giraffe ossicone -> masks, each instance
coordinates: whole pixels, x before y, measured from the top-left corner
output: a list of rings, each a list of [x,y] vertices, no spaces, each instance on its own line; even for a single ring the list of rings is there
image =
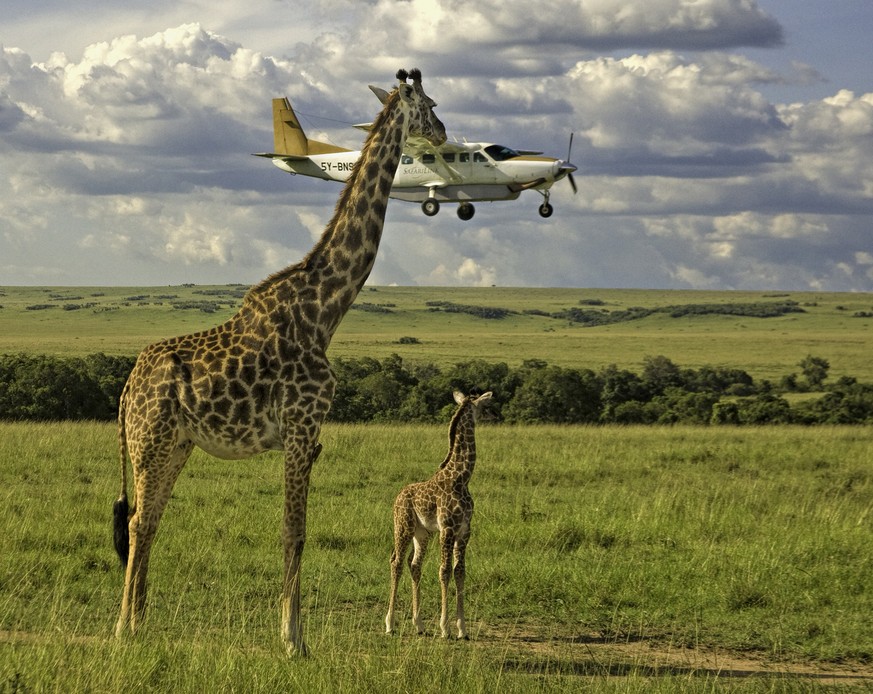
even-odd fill
[[[431,537],[438,533],[440,545],[440,564],[439,575],[441,590],[440,630],[443,638],[449,637],[448,593],[450,580],[453,574],[456,593],[455,621],[458,638],[468,639],[463,606],[466,549],[470,536],[474,503],[468,487],[476,462],[475,426],[484,406],[493,397],[491,392],[467,396],[455,390],[454,399],[458,405],[449,426],[449,451],[436,473],[428,480],[407,485],[398,494],[393,506],[394,547],[391,559],[391,584],[388,610],[385,620],[387,634],[393,633],[395,628],[395,613],[398,585],[403,572],[404,562],[408,564],[412,580],[412,621],[418,633],[423,633],[424,627],[420,612],[420,581],[423,561]]]
[[[381,238],[388,196],[407,136],[423,138],[436,147],[446,141],[445,127],[433,112],[435,104],[422,89],[420,70],[399,71],[397,87],[385,97],[383,108],[371,127],[359,159],[341,193],[329,224],[306,257],[250,288],[238,312],[226,322],[209,330],[156,342],[141,351],[120,399],[118,436],[121,462],[121,493],[113,508],[115,548],[126,568],[117,636],[138,630],[145,615],[148,562],[158,525],[178,476],[195,446],[224,459],[244,459],[264,450],[283,450],[285,494],[282,533],[284,552],[281,635],[290,653],[306,653],[300,618],[300,567],[305,537],[307,499],[311,467],[321,450],[318,436],[335,392],[335,380],[326,353],[334,332],[370,275]],[[127,495],[127,459],[129,455],[135,495],[131,504]]]

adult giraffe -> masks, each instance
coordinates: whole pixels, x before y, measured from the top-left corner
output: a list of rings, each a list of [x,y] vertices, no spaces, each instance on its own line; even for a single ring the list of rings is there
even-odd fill
[[[335,382],[326,353],[335,330],[354,301],[372,269],[381,237],[389,193],[407,136],[421,137],[437,146],[446,140],[444,125],[432,112],[436,104],[423,91],[420,70],[398,71],[399,86],[383,99],[384,106],[369,132],[360,157],[340,195],[333,217],[306,258],[268,277],[248,292],[239,311],[225,323],[206,331],[169,339],[147,346],[139,356],[121,396],[119,414],[122,490],[113,510],[116,551],[127,566],[117,635],[136,631],[144,617],[149,556],[157,528],[178,475],[195,446],[223,459],[243,459],[265,450],[284,450],[285,502],[283,528],[284,562],[281,635],[290,653],[306,653],[300,620],[300,566],[305,537],[306,507],[310,470],[321,449],[318,436],[334,395]],[[132,505],[127,500],[127,455],[132,465],[135,494]]]

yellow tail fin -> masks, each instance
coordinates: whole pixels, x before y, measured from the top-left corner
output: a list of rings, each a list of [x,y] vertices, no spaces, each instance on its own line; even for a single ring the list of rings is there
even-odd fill
[[[287,98],[277,98],[272,100],[274,136],[274,152],[280,154],[302,156],[348,151],[343,148],[320,141],[307,138],[303,129]]]

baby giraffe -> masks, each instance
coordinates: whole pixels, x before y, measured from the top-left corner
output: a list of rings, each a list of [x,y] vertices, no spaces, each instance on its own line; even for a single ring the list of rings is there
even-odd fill
[[[431,535],[438,531],[440,536],[441,634],[443,638],[449,637],[448,588],[453,558],[456,593],[456,619],[458,638],[467,639],[463,608],[463,591],[465,572],[464,556],[471,530],[473,501],[467,487],[476,461],[475,424],[485,403],[493,397],[491,392],[467,396],[455,390],[454,399],[459,404],[449,427],[449,452],[437,472],[427,481],[410,484],[401,490],[394,503],[394,549],[391,559],[391,586],[388,612],[385,620],[387,634],[394,632],[396,595],[404,560],[408,562],[412,579],[412,600],[413,622],[420,635],[424,630],[420,614],[420,597],[419,586],[423,560]],[[408,553],[410,542],[415,546],[413,552]]]

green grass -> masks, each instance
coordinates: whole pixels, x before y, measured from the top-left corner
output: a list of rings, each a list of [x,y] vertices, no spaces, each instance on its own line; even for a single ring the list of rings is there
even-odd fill
[[[471,486],[477,507],[468,557],[467,609],[470,643],[436,639],[439,592],[434,548],[425,565],[423,610],[430,634],[421,638],[410,633],[408,576],[401,591],[399,636],[383,636],[391,536],[391,502],[403,484],[430,476],[445,452],[445,426],[328,426],[323,433],[324,452],[313,471],[304,573],[304,621],[312,658],[288,661],[279,640],[281,456],[266,455],[244,462],[225,462],[196,452],[175,487],[152,558],[150,608],[144,631],[132,641],[111,638],[123,580],[111,547],[110,509],[120,484],[113,424],[9,424],[0,426],[0,691],[444,691],[446,681],[457,691],[574,691],[587,684],[604,691],[819,691],[824,681],[763,672],[793,672],[803,663],[826,669],[851,667],[872,683],[873,635],[868,626],[873,607],[873,445],[867,428],[683,428],[479,427],[479,462]],[[719,654],[720,666],[677,665],[671,654]],[[750,678],[748,666],[729,665],[739,655],[756,663]]]
[[[474,357],[518,367],[524,359],[541,359],[563,367],[599,369],[612,363],[639,372],[645,356],[664,355],[682,367],[723,366],[746,369],[754,378],[777,380],[787,374],[799,372],[798,362],[809,354],[825,358],[831,363],[830,379],[846,375],[873,382],[873,319],[854,316],[873,311],[871,294],[785,293],[575,289],[368,287],[360,294],[357,304],[380,305],[391,313],[350,310],[331,344],[331,356],[383,358],[395,352],[410,362],[432,362],[445,366]],[[10,287],[0,288],[0,353],[22,351],[76,355],[98,352],[133,355],[157,339],[211,327],[232,314],[242,288],[236,287]],[[719,315],[673,318],[660,313],[635,321],[592,328],[524,311],[555,313],[575,306],[615,311],[638,306],[648,308],[687,304],[780,302],[795,300],[805,311],[767,319]],[[497,321],[431,310],[429,300],[508,309],[517,312]],[[216,313],[172,307],[179,301],[222,302]],[[415,337],[420,344],[399,344],[402,337]],[[37,305],[53,306],[42,310],[26,310]],[[64,310],[64,306],[81,306],[75,310]]]

